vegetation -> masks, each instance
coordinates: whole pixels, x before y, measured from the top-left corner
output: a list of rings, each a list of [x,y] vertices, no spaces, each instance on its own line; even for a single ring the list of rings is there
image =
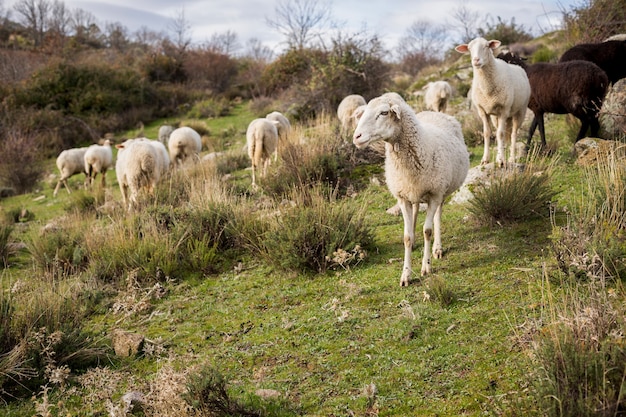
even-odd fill
[[[342,137],[333,111],[343,94],[358,92],[370,97],[394,88],[418,108],[410,86],[424,85],[433,72],[456,74],[464,64],[444,54],[407,46],[414,40],[441,35],[441,29],[422,24],[413,26],[399,62],[388,62],[376,35],[339,33],[326,45],[313,43],[316,27],[310,27],[280,56],[270,60],[259,47],[244,56],[231,54],[232,33],[199,48],[188,45],[181,21],[176,39],[125,38],[123,28],[111,26],[106,35],[91,26],[77,27],[72,35],[6,22],[0,31],[0,65],[5,55],[24,70],[12,75],[1,66],[0,152],[6,156],[0,171],[0,410],[7,416],[91,415],[204,416],[394,415],[593,416],[620,415],[624,409],[626,309],[625,213],[626,178],[623,147],[617,146],[586,167],[576,164],[570,151],[574,129],[565,116],[548,117],[549,153],[531,152],[517,172],[499,172],[473,187],[474,200],[446,204],[442,221],[445,256],[433,262],[433,275],[413,278],[410,288],[398,288],[403,248],[401,219],[384,213],[395,202],[384,186],[381,149],[358,151]],[[82,174],[69,179],[73,192],[52,198],[54,159],[62,148],[88,145],[109,132],[116,140],[143,135],[154,138],[161,124],[188,125],[202,133],[204,149],[220,156],[169,173],[135,213],[124,210],[113,174],[107,188],[81,189]],[[250,188],[249,160],[242,149],[248,122],[276,108],[293,119],[293,132],[257,189]],[[466,109],[464,98],[456,97],[451,110],[461,122],[474,166],[481,154],[480,125]],[[523,41],[525,29],[500,19],[484,28],[463,27],[466,35],[474,30],[511,36],[508,42]],[[120,330],[140,338],[137,355],[123,356],[114,336]],[[590,12],[609,3],[594,2],[565,16],[582,25]],[[552,45],[543,38],[542,57],[555,56],[562,45]],[[283,3],[284,13],[304,13],[301,2]],[[408,80],[392,80],[392,69],[410,69]],[[457,81],[457,91],[467,91],[467,81]],[[471,16],[470,10],[457,10],[457,16]]]

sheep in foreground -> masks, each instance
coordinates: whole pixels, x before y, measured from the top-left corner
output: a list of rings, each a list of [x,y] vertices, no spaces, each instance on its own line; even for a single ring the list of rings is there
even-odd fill
[[[118,151],[116,165],[116,175],[120,188],[124,205],[130,211],[138,206],[140,192],[145,189],[151,194],[153,193],[159,180],[166,172],[169,166],[169,156],[162,142],[150,140],[145,138],[129,139],[122,144],[116,145]]]
[[[159,127],[158,134],[158,140],[166,146],[168,145],[169,138],[171,134],[174,130],[174,127],[170,125],[163,125]]]
[[[416,114],[410,106],[396,93],[387,93],[370,101],[360,119],[353,136],[353,142],[357,148],[363,148],[380,141],[385,141],[385,174],[387,186],[399,203],[404,221],[404,262],[400,283],[402,287],[408,285],[412,273],[411,254],[415,238],[415,228],[420,201],[427,203],[426,218],[423,228],[424,250],[422,261],[421,274],[425,275],[431,273],[431,241],[434,227],[434,241],[432,247],[432,257],[441,258],[443,254],[441,239],[441,220],[442,208],[445,198],[461,186],[468,172],[469,166],[469,156],[463,137],[460,123],[454,118],[443,113],[427,111]]]
[[[60,177],[53,192],[53,196],[56,196],[62,183],[70,194],[71,191],[66,180],[76,174],[85,173],[86,175],[84,159],[85,154],[88,148],[86,146],[81,148],[74,148],[65,150],[60,153],[56,160],[57,167],[60,173]],[[85,183],[87,182],[87,178],[85,178]]]
[[[496,138],[497,146],[496,163],[499,167],[505,164],[505,138],[509,122],[512,123],[510,142],[510,151],[509,162],[514,163],[516,159],[515,156],[517,132],[524,119],[531,93],[530,83],[525,71],[520,67],[495,58],[493,50],[500,46],[500,41],[496,40],[488,41],[480,37],[467,44],[458,45],[455,49],[461,53],[470,53],[473,72],[473,77],[471,89],[471,101],[483,123],[484,151],[481,163],[485,164],[489,162],[489,144],[492,130],[489,116],[495,116],[497,123]]]
[[[110,140],[106,139],[102,145],[96,144],[89,146],[84,156],[84,168],[86,173],[87,179],[86,178],[87,185],[92,186],[98,174],[101,174],[102,187],[106,187],[106,172],[113,164],[113,154]]]
[[[533,135],[538,125],[542,146],[546,145],[544,122],[544,113],[571,114],[580,120],[581,126],[575,141],[582,139],[590,127],[592,136],[597,136],[600,126],[598,119],[600,110],[609,85],[608,78],[604,71],[592,62],[579,60],[556,63],[537,63],[529,65],[516,55],[509,53],[497,55],[499,58],[507,62],[521,66],[527,73],[531,87],[531,95],[528,106],[534,114],[534,118],[530,127],[527,142],[529,146]]]
[[[202,148],[202,143],[200,134],[190,127],[184,126],[172,131],[169,137],[168,145],[171,163],[176,166],[184,164],[189,158],[197,158]]]
[[[278,139],[278,121],[272,121],[265,118],[257,118],[250,122],[246,133],[247,147],[247,151],[252,163],[252,186],[256,188],[256,168],[262,166],[261,176],[263,177],[267,174],[267,169],[270,163],[270,157],[276,150]]]
[[[446,112],[448,102],[452,96],[452,88],[448,82],[444,81],[436,81],[434,82],[430,82],[424,87],[425,89],[424,101],[426,109],[438,112]]]
[[[337,113],[341,126],[341,132],[342,136],[353,130],[357,124],[357,120],[354,115],[356,109],[360,106],[367,104],[364,98],[360,95],[356,94],[352,94],[345,97],[340,103],[337,109]]]
[[[277,161],[278,151],[278,146],[281,142],[285,143],[288,139],[289,134],[291,130],[291,125],[288,119],[281,112],[275,111],[266,115],[266,119],[279,122],[277,126],[278,135],[279,139],[276,149],[274,153],[274,160]]]
[[[605,71],[608,77],[610,83],[615,83],[626,76],[626,65],[624,65],[624,60],[626,56],[626,40],[608,40],[603,42],[579,44],[574,46],[562,54],[559,63],[574,60],[581,60],[590,61],[594,63]]]

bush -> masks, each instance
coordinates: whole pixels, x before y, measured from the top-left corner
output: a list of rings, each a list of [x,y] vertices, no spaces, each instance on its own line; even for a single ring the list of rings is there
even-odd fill
[[[0,182],[3,186],[7,186],[14,189],[18,193],[24,193],[33,189],[37,182],[42,176],[45,170],[43,162],[44,158],[35,136],[22,134],[18,132],[7,132],[4,140],[0,141],[0,151],[3,161],[0,165]]]
[[[512,223],[539,217],[548,218],[551,200],[559,193],[552,190],[549,183],[550,177],[549,173],[542,171],[537,172],[528,166],[521,172],[507,170],[495,171],[488,181],[477,185],[473,191],[475,197],[470,200],[470,212],[480,221],[489,224],[499,224]]]
[[[309,189],[293,190],[290,200],[294,202],[294,207],[278,207],[280,213],[264,219],[244,230],[249,245],[272,265],[288,270],[322,273],[335,264],[335,253],[340,249],[348,253],[358,246],[367,250],[372,241],[372,231],[366,222],[363,210],[353,208],[347,201],[337,201],[334,194],[323,187],[316,187]],[[240,231],[246,226],[238,226]]]

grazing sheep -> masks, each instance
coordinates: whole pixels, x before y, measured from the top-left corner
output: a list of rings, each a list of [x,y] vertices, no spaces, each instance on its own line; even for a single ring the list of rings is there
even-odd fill
[[[158,134],[158,140],[166,146],[168,145],[168,141],[171,134],[174,130],[174,127],[170,125],[163,125],[159,127]]]
[[[609,82],[613,84],[626,76],[626,65],[624,65],[624,60],[626,56],[626,40],[607,40],[607,41],[596,43],[588,43],[576,45],[564,52],[558,62],[563,62],[575,60],[580,60],[591,61],[604,70],[608,76]]]
[[[89,146],[84,156],[84,167],[87,177],[86,182],[88,186],[92,186],[95,179],[98,174],[101,174],[102,180],[102,187],[105,187],[106,183],[106,172],[113,164],[113,156],[110,139],[106,139],[102,145],[96,144]]]
[[[190,127],[184,126],[172,131],[169,138],[168,145],[171,163],[174,165],[183,165],[188,159],[193,157],[197,158],[202,148],[202,143],[200,134]]]
[[[497,147],[496,162],[497,166],[503,166],[505,161],[505,137],[510,120],[512,124],[510,142],[510,153],[509,162],[514,163],[515,159],[517,132],[524,120],[531,92],[530,84],[526,73],[521,67],[507,63],[494,57],[493,50],[500,46],[500,41],[496,40],[489,41],[479,37],[466,44],[459,45],[454,49],[461,53],[470,53],[473,70],[473,77],[471,89],[471,101],[483,123],[484,151],[481,164],[489,163],[489,143],[492,130],[490,120],[491,115],[495,116],[497,123],[496,137]]]
[[[427,204],[426,219],[423,227],[424,245],[421,274],[425,275],[431,272],[431,242],[434,227],[434,242],[432,248],[432,257],[441,258],[443,254],[441,239],[441,220],[442,208],[445,198],[461,186],[468,172],[469,166],[469,156],[463,137],[460,123],[453,117],[443,113],[427,111],[416,114],[410,106],[396,93],[387,93],[370,101],[359,121],[353,136],[353,142],[358,149],[383,140],[386,148],[385,166],[385,174],[387,186],[399,203],[404,218],[404,262],[400,283],[402,287],[408,285],[412,273],[411,262],[411,253],[415,238],[415,228],[420,201]]]
[[[266,119],[280,122],[277,126],[279,141],[277,143],[286,142],[291,129],[291,125],[288,119],[281,113],[277,111],[275,111],[266,115]],[[274,159],[276,162],[278,154],[278,144],[274,153]]]
[[[256,171],[257,167],[262,166],[261,176],[265,177],[270,161],[270,156],[275,152],[278,141],[278,126],[279,122],[269,120],[265,118],[257,118],[250,122],[246,134],[248,154],[252,162],[252,186],[256,188]]]
[[[168,169],[169,165],[169,156],[162,143],[144,138],[137,138],[128,140],[121,144],[117,145],[118,151],[116,165],[116,175],[120,188],[124,205],[131,211],[138,206],[138,197],[142,189],[147,189],[150,194],[152,194],[158,182]]]
[[[544,113],[571,114],[580,120],[581,126],[575,141],[582,139],[590,127],[592,136],[597,136],[600,127],[598,117],[609,84],[607,76],[603,70],[592,62],[579,60],[556,63],[537,63],[530,65],[526,64],[521,58],[511,53],[497,55],[499,58],[509,63],[521,66],[527,73],[531,87],[531,95],[528,106],[535,115],[529,130],[527,144],[529,146],[533,135],[538,125],[542,144],[546,146],[544,122]]]
[[[345,97],[340,103],[337,109],[337,115],[341,124],[341,132],[342,136],[350,132],[355,128],[357,121],[354,116],[355,110],[360,106],[367,104],[364,98],[360,95],[356,94],[352,94]]]
[[[434,82],[429,82],[424,88],[425,90],[424,101],[426,109],[438,112],[445,112],[449,101],[452,95],[452,88],[448,82],[444,81],[436,81]]]
[[[53,196],[56,196],[62,182],[69,193],[72,193],[67,183],[67,179],[74,175],[82,173],[86,174],[84,158],[86,152],[88,148],[86,146],[81,148],[74,148],[65,150],[60,153],[56,160],[56,165],[60,172],[60,177],[53,192]],[[87,178],[86,177],[85,182],[86,184]]]

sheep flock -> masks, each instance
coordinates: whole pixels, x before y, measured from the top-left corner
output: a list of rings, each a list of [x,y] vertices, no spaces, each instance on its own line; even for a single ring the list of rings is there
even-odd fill
[[[435,80],[424,86],[424,111],[416,112],[405,98],[393,91],[367,98],[355,92],[344,97],[337,106],[337,137],[342,143],[349,136],[357,149],[380,145],[385,147],[385,178],[388,189],[397,201],[404,223],[404,259],[400,282],[401,286],[408,285],[413,274],[411,256],[415,240],[416,221],[420,204],[426,204],[426,215],[423,227],[423,250],[421,274],[426,275],[432,272],[431,260],[441,258],[444,252],[441,233],[443,201],[463,185],[469,170],[469,154],[464,140],[462,126],[456,118],[446,113],[452,97],[452,88],[446,80]],[[472,109],[481,120],[484,146],[481,164],[491,163],[490,142],[494,126],[497,145],[494,165],[498,168],[517,163],[516,149],[517,133],[530,109],[534,115],[528,138],[528,145],[535,130],[539,126],[542,144],[546,143],[543,117],[545,113],[571,114],[580,120],[581,128],[575,140],[582,139],[589,127],[593,136],[599,132],[598,113],[610,84],[626,76],[622,61],[626,48],[626,40],[614,40],[592,45],[578,45],[565,52],[558,63],[529,65],[513,54],[496,56],[494,52],[501,46],[499,40],[488,40],[479,37],[456,47],[456,51],[469,56],[472,77],[470,95]],[[200,156],[203,144],[199,133],[190,128],[165,125],[159,129],[157,140],[143,137],[126,140],[114,146],[109,139],[102,144],[64,150],[59,155],[56,162],[60,175],[53,193],[55,197],[62,184],[71,193],[67,180],[76,174],[85,173],[85,188],[93,187],[97,175],[101,175],[101,186],[106,188],[106,171],[115,168],[123,205],[129,211],[138,209],[142,195],[153,195],[157,184],[173,170],[182,168],[187,164],[211,160]],[[251,163],[251,188],[258,191],[258,180],[266,176],[271,162],[279,159],[279,146],[291,140],[292,125],[285,114],[276,111],[250,121],[246,129],[246,151]],[[506,159],[506,146],[511,154]],[[118,151],[115,159],[113,153],[113,147]]]

